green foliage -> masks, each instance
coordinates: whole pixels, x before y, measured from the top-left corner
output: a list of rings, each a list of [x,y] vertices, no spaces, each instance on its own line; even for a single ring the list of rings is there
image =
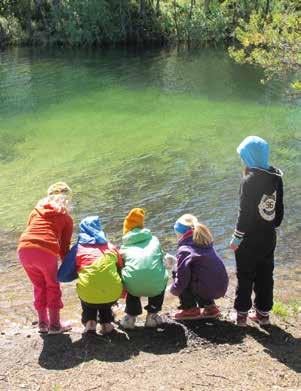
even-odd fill
[[[50,27],[52,34],[52,39],[58,42],[71,45],[78,45],[80,44],[87,45],[95,43],[101,43],[104,41],[113,41],[115,34],[118,34],[114,21],[107,2],[102,0],[91,0],[89,1],[75,0],[71,2],[67,1],[63,1],[56,7],[52,8],[51,13],[51,18]],[[115,39],[121,38],[120,35],[115,37]]]
[[[276,301],[273,306],[272,312],[276,315],[280,317],[284,320],[291,316],[297,317],[300,311],[300,307],[298,303],[297,302],[293,302],[286,304],[280,301]]]
[[[283,303],[279,301],[276,301],[273,306],[272,312],[276,315],[282,318],[282,319],[286,319],[288,317],[289,313],[289,311],[286,305]]]
[[[176,32],[176,37],[178,41],[187,41],[194,46],[212,44],[216,44],[223,41],[225,39],[227,26],[226,21],[220,7],[215,6],[210,9],[210,13],[205,11],[204,7],[195,5],[192,7],[191,3],[186,3],[182,4],[174,4],[174,11],[172,15],[173,19],[174,29]]]
[[[239,43],[239,47],[231,47],[229,50],[230,56],[240,63],[246,63],[260,65],[265,71],[267,81],[273,77],[284,77],[288,79],[294,74],[296,78],[301,69],[301,12],[296,10],[292,5],[288,7],[285,1],[279,1],[273,12],[266,17],[260,12],[253,12],[248,21],[240,19],[239,24],[235,31],[235,37]],[[290,85],[296,89],[301,89],[301,83],[296,80]]]
[[[171,40],[190,42],[197,44],[219,43],[225,39],[227,34],[227,20],[218,0],[205,1],[201,0],[69,0],[17,0],[13,2],[9,0],[3,0],[0,6],[0,15],[17,18],[23,31],[23,39],[28,43],[43,43],[60,44],[73,46],[84,45],[102,45],[116,43],[144,42],[148,41],[165,42]],[[6,41],[15,42],[8,37]]]
[[[237,61],[255,63],[267,69],[271,69],[271,74],[290,58],[290,63],[299,62],[300,50],[299,42],[300,24],[300,8],[298,0],[150,0],[1,0],[0,5],[0,36],[2,44],[17,43],[21,42],[29,44],[55,44],[71,46],[88,45],[102,46],[109,44],[122,43],[165,42],[169,41],[186,42],[189,46],[212,45],[227,42],[234,37],[240,44],[239,48],[231,49],[231,54]],[[283,59],[276,64],[274,60],[282,54]]]
[[[4,46],[8,43],[13,43],[15,44],[21,41],[23,35],[21,27],[19,22],[18,19],[13,16],[10,16],[4,17],[0,15],[0,47]]]

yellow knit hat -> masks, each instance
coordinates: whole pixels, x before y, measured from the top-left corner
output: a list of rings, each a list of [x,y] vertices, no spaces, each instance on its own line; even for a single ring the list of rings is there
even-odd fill
[[[70,187],[64,182],[59,182],[52,184],[48,189],[48,195],[62,194],[71,195],[72,191]]]
[[[135,228],[143,228],[144,226],[144,215],[145,213],[143,209],[139,208],[133,208],[126,217],[124,221],[123,228],[123,233],[124,235],[128,233],[130,231]]]

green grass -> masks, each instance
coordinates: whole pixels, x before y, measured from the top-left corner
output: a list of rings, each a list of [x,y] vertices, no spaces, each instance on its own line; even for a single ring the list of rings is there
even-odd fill
[[[277,316],[284,320],[285,320],[290,317],[297,317],[300,312],[300,303],[296,302],[290,302],[286,304],[280,301],[275,301],[274,305],[273,306],[272,313]]]

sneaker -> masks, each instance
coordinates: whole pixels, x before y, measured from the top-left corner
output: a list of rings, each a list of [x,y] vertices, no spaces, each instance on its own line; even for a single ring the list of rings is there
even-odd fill
[[[47,323],[45,322],[39,322],[38,326],[39,330],[39,333],[48,333],[49,329],[49,327]]]
[[[57,325],[50,325],[48,333],[50,335],[54,335],[61,334],[65,332],[70,331],[72,328],[71,324],[68,322],[64,323],[61,323]]]
[[[252,321],[257,323],[261,326],[268,326],[271,324],[270,321],[269,315],[263,315],[258,312],[259,311],[253,310],[255,311],[251,311],[248,315],[248,318]]]
[[[97,322],[94,320],[90,320],[88,321],[87,322],[85,326],[84,333],[85,334],[96,334],[96,330]]]
[[[185,320],[200,319],[201,315],[200,310],[200,308],[196,307],[194,308],[184,310],[186,309],[184,309],[179,311],[174,314],[174,319],[177,320]]]
[[[163,321],[161,317],[156,313],[148,313],[146,319],[145,323],[145,327],[154,328],[159,326],[162,325]]]
[[[247,314],[242,313],[238,312],[234,312],[231,316],[230,314],[231,321],[237,325],[237,326],[242,327],[247,327]]]
[[[128,315],[123,316],[125,317],[120,321],[120,325],[125,329],[134,329],[135,327],[136,318],[137,317],[126,314]]]
[[[101,328],[102,334],[108,334],[112,332],[115,328],[113,324],[111,323],[105,323],[101,325]]]
[[[210,307],[206,307],[203,309],[202,309],[200,313],[202,318],[219,318],[221,315],[221,313],[218,307],[216,306],[212,306]]]

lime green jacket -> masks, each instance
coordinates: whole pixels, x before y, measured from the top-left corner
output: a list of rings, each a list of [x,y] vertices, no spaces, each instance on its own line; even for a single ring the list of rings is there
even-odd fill
[[[94,304],[102,304],[114,302],[120,298],[122,291],[122,283],[121,278],[117,270],[117,255],[113,252],[106,252],[91,264],[87,265],[78,271],[77,292],[80,299],[87,303]]]
[[[122,278],[125,288],[131,295],[138,296],[153,297],[158,295],[164,290],[165,290],[168,278],[168,273],[163,263],[163,253],[158,238],[152,235],[149,229],[145,229],[135,228],[124,236],[122,240],[123,243],[120,249],[123,257],[124,265],[123,269],[121,270]]]

